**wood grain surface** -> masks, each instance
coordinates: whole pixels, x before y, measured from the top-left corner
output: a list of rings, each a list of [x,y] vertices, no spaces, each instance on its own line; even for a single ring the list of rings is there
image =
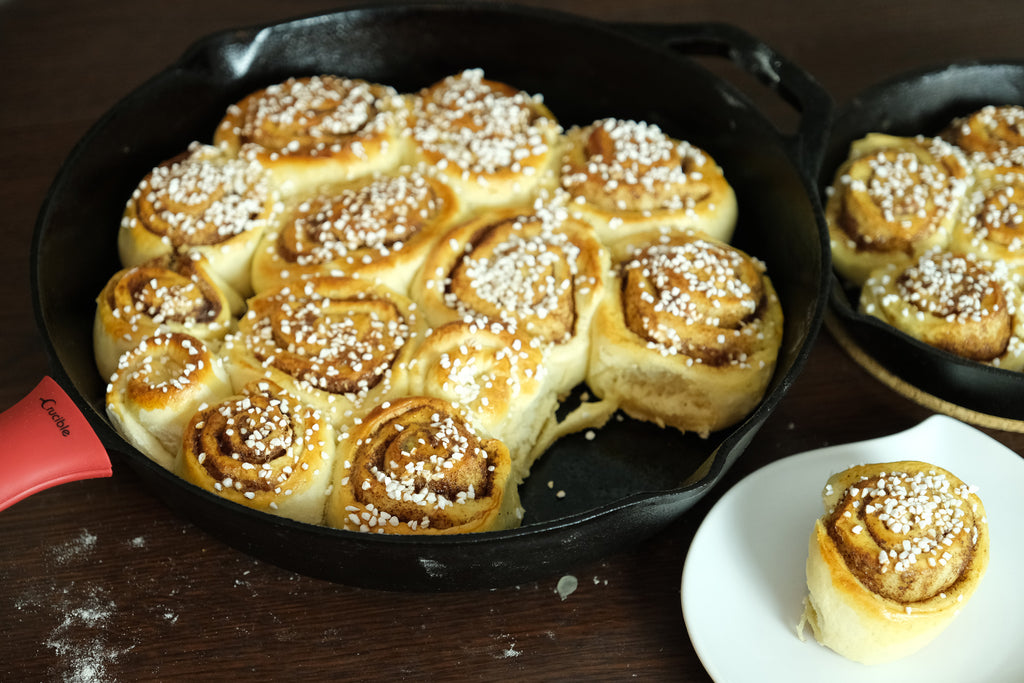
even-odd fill
[[[510,588],[449,594],[411,594],[363,590],[304,577],[259,561],[226,546],[172,513],[147,492],[126,467],[116,467],[113,478],[75,483],[40,493],[0,513],[0,612],[6,619],[0,643],[0,679],[15,681],[256,680],[489,681],[612,680],[709,681],[690,642],[680,609],[679,582],[689,543],[704,514],[727,487],[769,461],[807,449],[889,434],[912,426],[931,413],[864,372],[823,330],[804,372],[720,488],[677,523],[649,541],[573,570],[576,591],[559,590],[559,574]],[[122,96],[178,57],[195,40],[212,32],[357,5],[334,1],[129,0],[0,0],[0,69],[5,83],[0,101],[0,340],[0,410],[24,396],[49,369],[31,306],[29,252],[36,215],[60,164],[86,129]],[[564,1],[527,3],[613,21],[687,22],[722,21],[737,25],[772,46],[815,76],[840,104],[872,82],[915,68],[961,59],[1023,59],[1024,4],[1008,0],[975,2],[843,2],[827,3],[684,0]],[[1024,449],[1024,435],[987,429],[988,433],[1017,451]]]

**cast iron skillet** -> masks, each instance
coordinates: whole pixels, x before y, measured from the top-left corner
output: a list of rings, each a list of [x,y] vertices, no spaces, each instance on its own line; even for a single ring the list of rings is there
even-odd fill
[[[889,381],[930,407],[987,426],[1024,431],[1024,375],[975,363],[923,343],[870,316],[857,312],[859,289],[844,287],[837,276],[830,295],[829,327],[855,352],[876,363]],[[851,100],[837,114],[821,166],[819,182],[821,192],[833,181],[834,171],[848,155],[849,143],[872,131],[900,135],[937,135],[952,119],[990,104],[1024,104],[1024,63],[992,62],[966,62],[931,68],[899,76],[873,86]]]
[[[39,216],[33,247],[32,275],[37,316],[54,361],[56,378],[86,414],[109,450],[117,452],[167,505],[233,546],[253,555],[309,575],[366,587],[409,590],[452,590],[510,585],[567,570],[650,536],[693,506],[736,460],[795,379],[823,318],[830,268],[823,220],[812,187],[820,146],[827,129],[832,101],[808,76],[752,37],[726,25],[615,26],[556,13],[512,7],[449,5],[359,9],[215,35],[196,43],[182,58],[123,99],[85,134],[61,169]],[[744,423],[703,440],[631,421],[613,422],[593,441],[569,437],[543,456],[521,493],[527,512],[523,527],[512,531],[428,539],[359,534],[295,523],[233,505],[190,485],[153,464],[113,432],[104,415],[104,384],[94,367],[90,340],[95,296],[118,267],[115,242],[120,213],[133,187],[155,164],[183,150],[190,140],[208,141],[226,106],[253,90],[292,76],[331,72],[387,83],[408,93],[467,67],[482,67],[489,77],[541,94],[565,126],[608,116],[645,120],[713,152],[735,187],[742,212],[734,243],[766,261],[787,319],[777,373],[762,404]],[[795,105],[802,114],[798,134],[782,135],[739,91],[679,53],[724,55]]]

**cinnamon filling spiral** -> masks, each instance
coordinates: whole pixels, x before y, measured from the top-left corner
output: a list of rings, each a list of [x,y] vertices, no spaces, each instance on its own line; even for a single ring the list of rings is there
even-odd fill
[[[1024,176],[1018,173],[1008,172],[994,176],[991,182],[979,183],[981,187],[972,192],[964,220],[966,228],[970,232],[972,244],[977,245],[986,242],[1000,246],[1010,251],[1017,252],[1024,250],[1024,207],[1021,203],[1021,199],[1024,195]]]
[[[506,169],[518,172],[531,165],[549,152],[548,135],[557,126],[538,98],[505,84],[484,78],[481,69],[469,69],[457,75],[448,77],[422,92],[415,105],[412,135],[418,146],[437,159],[474,174],[493,174]]]
[[[532,390],[546,374],[541,350],[522,338],[499,326],[482,326],[457,320],[440,327],[427,337],[414,359],[423,387],[428,387],[454,402],[484,413],[501,410],[523,394]]]
[[[960,255],[949,252],[932,252],[904,271],[896,279],[896,290],[901,301],[937,322],[922,331],[922,339],[927,343],[974,360],[990,360],[1004,354],[1013,334],[1016,303],[1006,287],[1005,267],[1000,263],[984,262],[971,255]]]
[[[145,339],[134,352],[123,357],[108,389],[108,401],[115,390],[121,393],[119,400],[146,408],[157,407],[167,401],[169,395],[200,394],[213,377],[215,358],[202,341],[189,335],[180,333],[165,333]]]
[[[108,307],[123,324],[136,328],[154,329],[168,324],[188,328],[209,324],[227,316],[224,296],[200,269],[197,258],[174,255],[155,259],[141,265],[124,270],[109,283],[102,294]]]
[[[354,527],[366,530],[381,529],[406,524],[412,529],[448,529],[471,521],[480,514],[494,508],[485,500],[500,493],[501,485],[495,481],[496,469],[508,473],[506,448],[499,441],[480,438],[450,403],[436,399],[406,398],[377,410],[367,418],[368,428],[354,448],[350,478],[344,484],[352,493],[357,504],[349,507],[349,521]]]
[[[866,474],[844,492],[838,503],[825,520],[825,526],[851,572],[871,591],[886,598],[905,603],[914,603],[939,595],[954,588],[972,562],[983,513],[972,500],[974,490],[946,473],[932,468],[909,472],[895,471]]]
[[[631,258],[620,265],[622,306],[627,327],[665,355],[681,354],[712,366],[744,363],[759,343],[758,314],[764,304],[763,265],[727,245],[698,238],[651,245],[635,251]]]
[[[993,106],[984,107],[970,115],[953,122],[951,138],[958,146],[971,153],[980,153],[985,156],[1002,158],[1019,148],[1024,147],[1024,107],[1017,105]],[[1020,161],[1020,151],[1014,155]]]
[[[310,155],[337,153],[344,146],[359,143],[360,138],[371,138],[385,133],[395,122],[396,113],[401,107],[401,98],[392,88],[368,83],[360,80],[326,75],[304,78],[291,78],[252,95],[228,110],[238,128],[232,132],[240,139],[242,156],[251,156],[265,150],[281,156]]]
[[[579,156],[569,157],[563,170],[562,187],[572,194],[608,211],[691,210],[711,195],[711,187],[702,179],[708,159],[700,150],[685,142],[672,140],[653,124],[604,118],[585,129],[585,143]]]
[[[250,393],[228,399],[197,414],[186,432],[186,450],[213,481],[215,490],[233,490],[243,494],[273,491],[290,492],[289,479],[308,468],[302,465],[302,454],[314,451],[317,432],[312,412],[294,399],[260,393]]]
[[[937,140],[926,141],[921,138],[920,143],[927,146],[916,149],[909,146],[885,148],[851,161],[845,172],[838,180],[837,187],[841,195],[836,224],[858,248],[867,251],[912,253],[915,244],[934,234],[955,209],[964,189],[964,170],[949,153],[948,144]]]
[[[361,187],[343,190],[336,194],[320,194],[301,202],[279,236],[280,253],[288,261],[303,266],[320,264],[341,259],[349,259],[356,263],[376,257],[384,257],[400,249],[446,210],[447,193],[443,193],[437,183],[417,172],[407,175],[379,178]]]
[[[577,288],[587,286],[578,265],[582,250],[566,232],[559,230],[541,216],[520,216],[486,224],[472,237],[467,248],[452,270],[445,291],[446,304],[466,317],[502,323],[550,343],[564,343],[573,337],[577,314],[575,301]]]
[[[268,296],[252,299],[242,327],[243,343],[263,365],[275,367],[311,387],[332,393],[361,396],[381,382],[390,370],[399,352],[410,338],[411,328],[404,312],[395,302],[382,295],[354,287],[349,290],[321,291],[314,285],[308,284],[297,295],[287,287]]]
[[[260,167],[249,162],[221,155],[216,149],[194,144],[188,153],[159,165],[141,181],[133,195],[130,205],[134,210],[125,214],[126,227],[141,226],[174,247],[217,245],[246,232],[262,230],[275,212],[275,198]]]

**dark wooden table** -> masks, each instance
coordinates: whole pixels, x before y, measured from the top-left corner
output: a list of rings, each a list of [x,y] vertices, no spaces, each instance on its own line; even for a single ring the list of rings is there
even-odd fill
[[[877,382],[848,358],[826,331],[822,332],[801,377],[720,488],[677,524],[639,546],[573,569],[580,587],[563,599],[556,590],[559,576],[496,590],[449,594],[404,594],[357,589],[297,575],[238,553],[172,513],[146,491],[128,468],[116,466],[113,478],[77,483],[43,492],[0,513],[0,613],[5,616],[0,648],[0,678],[7,680],[273,679],[416,680],[708,680],[684,628],[679,599],[680,576],[689,543],[703,515],[728,486],[767,462],[801,450],[893,433],[916,424],[930,413]],[[6,302],[0,313],[0,410],[24,396],[49,369],[33,316],[29,282],[29,247],[36,214],[60,163],[87,128],[121,96],[172,61],[194,40],[216,30],[274,21],[351,5],[339,1],[203,0],[0,0],[0,71],[7,84],[0,102],[0,299]],[[529,2],[602,19],[667,22],[726,21],[748,30],[812,73],[840,103],[872,82],[916,67],[969,58],[1024,58],[1019,36],[1024,22],[1024,4],[1011,0],[919,3],[863,2],[839,3],[667,0],[607,1]],[[1024,453],[1024,435],[985,430],[1012,448]]]

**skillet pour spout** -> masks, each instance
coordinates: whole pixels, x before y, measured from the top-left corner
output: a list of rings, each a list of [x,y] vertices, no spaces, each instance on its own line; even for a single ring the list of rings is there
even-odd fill
[[[513,585],[566,570],[644,540],[683,515],[715,485],[746,448],[797,377],[819,329],[827,297],[830,268],[823,219],[812,185],[819,159],[819,135],[827,129],[832,103],[808,75],[763,43],[737,29],[722,25],[620,26],[550,11],[489,5],[409,6],[357,9],[213,35],[197,42],[181,59],[126,96],[86,133],[61,169],[40,212],[33,243],[32,276],[37,317],[53,360],[55,377],[82,410],[106,446],[173,510],[243,551],[301,573],[369,588],[426,591],[477,589]],[[766,263],[785,313],[785,327],[776,372],[760,405],[739,425],[702,439],[630,420],[611,421],[592,442],[581,435],[560,440],[538,461],[520,492],[527,516],[519,529],[442,538],[390,537],[329,529],[277,518],[226,502],[177,478],[125,443],[105,418],[104,382],[94,367],[91,344],[93,298],[117,267],[115,239],[123,204],[140,178],[193,140],[207,141],[227,106],[250,92],[293,76],[334,73],[385,83],[410,93],[464,68],[481,68],[489,77],[542,96],[565,127],[608,117],[647,121],[712,153],[736,191],[741,212],[733,243]],[[797,107],[802,118],[796,134],[782,134],[740,91],[689,57],[710,52],[729,58]]]

